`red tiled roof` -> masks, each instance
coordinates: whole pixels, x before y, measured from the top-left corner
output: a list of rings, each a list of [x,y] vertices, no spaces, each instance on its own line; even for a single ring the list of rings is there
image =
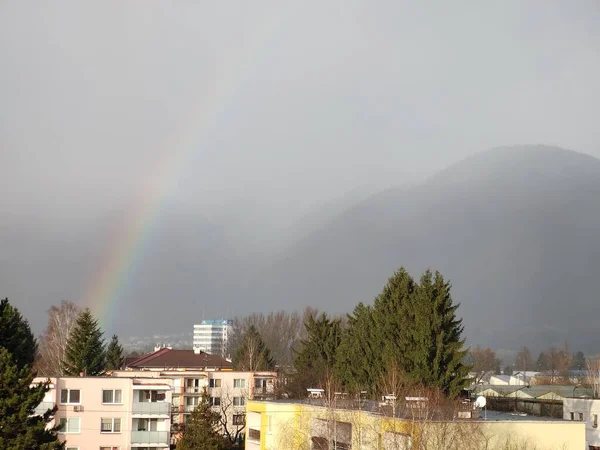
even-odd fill
[[[177,368],[200,369],[211,368],[220,369],[232,369],[232,364],[224,358],[206,353],[202,352],[196,353],[192,350],[175,350],[167,348],[162,349],[140,357],[127,363],[127,368],[134,369],[154,368],[158,369]]]

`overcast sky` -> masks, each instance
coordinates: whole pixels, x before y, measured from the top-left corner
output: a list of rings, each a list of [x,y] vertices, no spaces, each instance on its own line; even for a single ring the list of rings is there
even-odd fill
[[[563,1],[448,2],[354,1],[325,2],[93,1],[26,2],[0,1],[0,203],[5,243],[15,226],[51,229],[57,233],[77,231],[79,238],[103,216],[136,198],[148,186],[169,179],[166,202],[190,204],[202,213],[259,210],[268,223],[252,222],[255,227],[285,226],[309,208],[364,185],[384,186],[421,178],[473,153],[499,145],[541,143],[558,145],[600,157],[600,4],[597,0]],[[27,290],[6,273],[0,277],[11,297]],[[75,262],[93,272],[97,253],[73,256]],[[31,292],[23,307],[30,314],[36,301],[45,308],[61,298],[33,299]],[[0,255],[5,269],[22,246],[14,245]],[[77,297],[82,281],[71,279],[73,286],[63,296]],[[50,262],[53,256],[29,248],[28,252]],[[174,169],[163,174],[162,165],[173,164]],[[32,318],[37,327],[44,320]]]

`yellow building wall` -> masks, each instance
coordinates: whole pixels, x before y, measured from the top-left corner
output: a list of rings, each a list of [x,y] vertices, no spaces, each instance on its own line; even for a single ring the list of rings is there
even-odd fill
[[[451,436],[460,433],[467,439],[472,439],[473,448],[481,449],[480,443],[487,442],[487,449],[504,448],[507,442],[518,448],[535,448],[539,450],[580,450],[585,448],[585,424],[581,422],[562,421],[469,421],[434,423],[422,423],[382,417],[358,410],[336,410],[304,404],[248,401],[247,412],[261,413],[260,426],[260,450],[308,450],[312,448],[311,439],[311,420],[317,419],[350,423],[352,427],[352,449],[388,450],[384,448],[384,436],[388,433],[395,433],[410,436],[414,444],[413,448],[419,448],[419,444],[425,444],[422,448],[442,448]],[[459,446],[455,448],[468,448]]]

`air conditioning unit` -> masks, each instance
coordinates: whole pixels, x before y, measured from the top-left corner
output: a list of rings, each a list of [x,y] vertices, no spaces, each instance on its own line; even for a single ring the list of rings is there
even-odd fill
[[[73,411],[76,412],[83,412],[84,410],[84,409],[83,405],[76,405],[73,407]]]

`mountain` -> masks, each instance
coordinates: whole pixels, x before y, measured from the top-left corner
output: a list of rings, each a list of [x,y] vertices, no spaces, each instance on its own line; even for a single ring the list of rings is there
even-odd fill
[[[370,303],[395,269],[403,265],[417,278],[425,268],[437,269],[452,281],[454,300],[461,303],[459,312],[463,317],[469,344],[514,349],[525,344],[536,349],[561,344],[566,339],[572,348],[598,352],[596,345],[600,327],[600,306],[597,280],[600,275],[600,238],[600,159],[555,147],[539,146],[514,146],[494,149],[474,156],[452,166],[417,186],[386,190],[359,203],[287,250],[256,280],[253,289],[257,299],[268,299],[274,304],[299,306],[309,304],[335,312],[351,311],[358,301]]]

